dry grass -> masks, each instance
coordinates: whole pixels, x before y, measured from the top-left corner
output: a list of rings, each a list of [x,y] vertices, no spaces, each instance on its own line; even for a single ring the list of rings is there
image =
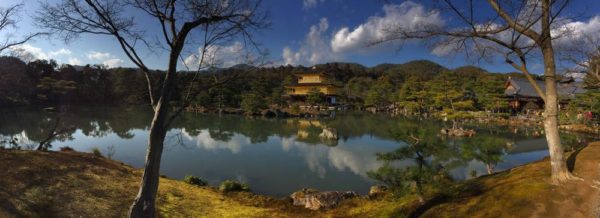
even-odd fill
[[[157,201],[159,214],[163,217],[404,217],[421,215],[425,217],[563,217],[573,213],[577,216],[588,216],[596,204],[597,191],[591,187],[592,183],[599,175],[598,167],[600,152],[600,143],[588,147],[578,154],[574,169],[575,174],[584,178],[585,182],[574,182],[558,187],[549,184],[549,162],[545,160],[512,169],[512,170],[476,179],[456,185],[457,194],[451,197],[434,199],[421,206],[413,195],[397,199],[385,199],[372,200],[362,197],[347,200],[336,208],[326,211],[312,211],[299,207],[292,206],[288,200],[242,192],[222,193],[212,187],[200,187],[162,177]],[[0,213],[0,217],[121,217],[126,216],[128,208],[136,193],[141,172],[118,162],[84,153],[72,152],[50,152],[10,151],[0,150]]]
[[[558,217],[592,217],[598,202],[599,191],[591,186],[600,176],[600,141],[591,144],[578,153],[572,154],[572,158],[576,158],[573,173],[585,180],[581,181],[572,181],[558,186],[550,184],[550,165],[548,159],[529,164],[489,176],[481,177],[464,183],[459,186],[459,196],[438,203],[430,208],[424,213],[423,217]]]

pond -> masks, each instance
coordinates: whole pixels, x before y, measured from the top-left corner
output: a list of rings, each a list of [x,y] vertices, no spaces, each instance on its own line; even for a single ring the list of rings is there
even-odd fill
[[[384,162],[377,160],[376,153],[393,151],[407,145],[394,133],[399,131],[426,130],[423,138],[440,138],[439,149],[434,149],[428,158],[444,160],[452,177],[458,181],[487,173],[488,162],[495,162],[493,171],[500,171],[541,159],[548,155],[542,129],[475,124],[464,126],[477,130],[476,137],[464,146],[466,139],[444,138],[438,135],[440,129],[451,124],[434,120],[393,118],[387,115],[349,112],[322,119],[276,119],[252,118],[234,115],[198,114],[184,114],[172,124],[167,136],[161,166],[161,174],[181,180],[185,175],[197,175],[214,186],[227,179],[235,179],[248,183],[253,192],[277,196],[286,196],[295,191],[307,187],[323,190],[353,190],[363,194],[367,193],[370,186],[377,183],[368,177],[366,173],[380,167]],[[52,142],[52,151],[67,145],[78,151],[89,152],[93,148],[99,148],[104,155],[138,168],[144,165],[149,124],[152,114],[149,110],[134,108],[73,107],[64,115],[60,115],[61,126],[76,127]],[[4,139],[16,137],[23,148],[34,147],[47,136],[59,114],[34,109],[20,108],[0,110],[0,134]],[[574,144],[584,144],[587,137],[564,133],[565,141]],[[339,139],[323,139],[319,136],[324,129],[335,130]],[[396,163],[399,167],[412,164],[409,159]],[[484,145],[478,144],[495,141],[494,146]]]

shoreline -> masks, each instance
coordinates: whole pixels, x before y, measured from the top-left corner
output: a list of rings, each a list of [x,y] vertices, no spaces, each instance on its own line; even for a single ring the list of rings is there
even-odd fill
[[[158,209],[163,216],[190,216],[194,217],[215,216],[240,216],[253,217],[257,216],[294,217],[345,217],[349,216],[376,217],[419,213],[425,217],[441,216],[458,216],[469,214],[483,216],[492,214],[522,217],[535,215],[547,217],[559,217],[567,213],[584,215],[594,211],[586,209],[597,207],[597,200],[591,201],[591,197],[597,198],[597,190],[592,188],[594,178],[600,174],[597,157],[600,153],[600,142],[593,142],[580,151],[569,156],[577,159],[573,168],[576,175],[586,180],[582,183],[566,184],[559,189],[549,184],[549,169],[548,158],[502,171],[453,184],[453,190],[458,190],[433,207],[424,209],[422,204],[413,196],[368,198],[363,196],[344,200],[337,206],[328,210],[310,210],[292,204],[288,198],[279,198],[246,192],[233,192],[223,193],[212,187],[199,187],[177,180],[161,177],[158,200]],[[7,164],[0,166],[3,178],[0,185],[7,188],[0,190],[0,216],[6,217],[19,216],[33,216],[40,213],[67,216],[104,215],[109,216],[121,216],[125,214],[139,184],[140,169],[135,169],[123,163],[81,152],[44,152],[0,150],[0,161]],[[438,198],[427,197],[427,202]],[[537,205],[535,210],[531,210],[532,205]],[[526,190],[528,195],[519,194]],[[478,203],[486,207],[477,207]],[[545,205],[542,209],[538,205]]]

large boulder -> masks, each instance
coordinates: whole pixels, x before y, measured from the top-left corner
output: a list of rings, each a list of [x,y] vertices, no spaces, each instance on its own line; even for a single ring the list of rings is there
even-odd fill
[[[292,198],[294,206],[304,206],[304,207],[312,210],[327,209],[331,208],[337,205],[344,200],[358,196],[358,194],[352,191],[346,191],[342,192],[338,191],[330,191],[320,192],[316,190],[312,189],[302,189],[302,190],[295,192],[290,196]]]

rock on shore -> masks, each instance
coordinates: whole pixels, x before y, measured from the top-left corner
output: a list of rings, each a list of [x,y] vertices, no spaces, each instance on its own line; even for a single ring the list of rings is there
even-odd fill
[[[302,189],[302,190],[295,192],[290,196],[292,198],[294,206],[304,206],[304,207],[312,210],[327,209],[331,208],[335,206],[344,200],[358,196],[358,194],[352,191],[346,191],[342,192],[336,191],[326,191],[322,192],[312,189]]]

